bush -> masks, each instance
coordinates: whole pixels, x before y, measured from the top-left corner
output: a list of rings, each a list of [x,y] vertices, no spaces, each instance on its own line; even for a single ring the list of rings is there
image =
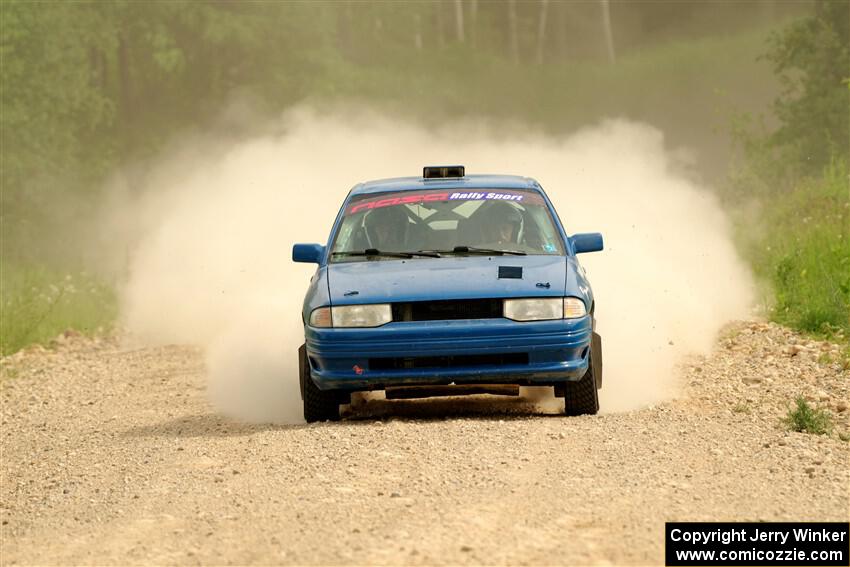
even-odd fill
[[[794,431],[820,435],[829,433],[832,428],[832,422],[829,413],[821,409],[813,409],[803,397],[796,397],[796,407],[790,410],[784,421],[790,430]]]

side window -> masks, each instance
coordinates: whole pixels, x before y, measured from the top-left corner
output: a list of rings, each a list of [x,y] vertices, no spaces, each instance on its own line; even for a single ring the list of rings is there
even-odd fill
[[[340,251],[353,249],[352,240],[356,229],[360,223],[361,215],[355,215],[357,216],[346,217],[340,227],[336,240],[334,249]]]
[[[562,251],[561,240],[554,227],[545,209],[536,207],[528,209],[525,216],[527,220],[526,224],[527,228],[525,237],[528,244],[536,248],[549,252]]]

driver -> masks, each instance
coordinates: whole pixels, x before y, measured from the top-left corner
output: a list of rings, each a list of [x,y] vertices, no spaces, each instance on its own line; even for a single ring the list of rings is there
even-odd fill
[[[389,206],[371,210],[364,218],[364,227],[369,247],[384,251],[404,251],[409,231],[409,218],[400,206]]]
[[[514,244],[518,242],[518,238],[522,222],[522,215],[516,208],[507,203],[497,202],[492,205],[487,211],[486,222],[483,232],[486,243],[501,244]]]

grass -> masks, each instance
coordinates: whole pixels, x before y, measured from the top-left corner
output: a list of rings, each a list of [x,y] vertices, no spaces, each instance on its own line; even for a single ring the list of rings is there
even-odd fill
[[[789,429],[793,431],[819,435],[828,434],[832,428],[832,422],[830,414],[822,409],[812,408],[803,397],[797,397],[795,403],[795,408],[789,410],[784,422]]]
[[[734,326],[727,326],[727,328],[721,331],[718,338],[721,340],[733,340],[741,335],[741,328]]]
[[[753,412],[747,404],[737,403],[732,408],[732,413],[738,413],[749,414]]]
[[[751,410],[748,405],[741,403],[736,403],[732,408],[732,413],[745,414],[750,414]]]
[[[738,219],[743,231],[752,230],[760,235],[752,243],[748,253],[756,275],[769,285],[774,300],[769,309],[771,320],[812,335],[848,344],[850,333],[850,192],[847,163],[839,159],[825,170],[822,177],[804,180],[791,191],[767,196],[761,218],[747,227],[747,219]]]
[[[6,355],[32,344],[46,344],[66,329],[73,329],[87,335],[110,329],[117,313],[115,293],[112,288],[97,278],[84,272],[69,273],[52,270],[42,266],[12,264],[3,261],[0,265],[0,354]]]
[[[818,364],[824,365],[828,365],[835,361],[833,360],[832,356],[828,353],[823,353],[818,356],[817,360]]]

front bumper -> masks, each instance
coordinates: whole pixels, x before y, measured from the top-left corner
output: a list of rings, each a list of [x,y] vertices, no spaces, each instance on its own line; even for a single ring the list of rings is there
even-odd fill
[[[305,327],[307,353],[313,379],[320,389],[367,390],[396,385],[414,385],[492,383],[541,385],[578,380],[587,372],[593,319],[587,316],[575,319],[529,322],[517,322],[502,318],[494,319],[415,322],[393,322],[378,328],[356,329],[332,329]],[[414,359],[448,359],[452,357],[480,357],[475,360],[494,360],[500,357],[513,363],[492,363],[415,367]],[[400,360],[399,367],[387,368],[385,363],[376,369],[378,360]]]

